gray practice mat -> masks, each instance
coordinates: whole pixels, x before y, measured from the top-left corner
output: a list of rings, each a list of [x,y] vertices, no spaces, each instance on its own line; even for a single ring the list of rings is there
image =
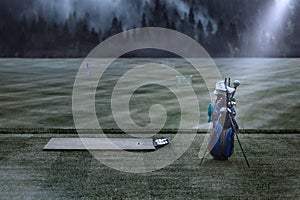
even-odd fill
[[[44,146],[43,150],[155,150],[155,147],[153,146],[153,142],[151,138],[95,138],[51,138],[48,143]]]

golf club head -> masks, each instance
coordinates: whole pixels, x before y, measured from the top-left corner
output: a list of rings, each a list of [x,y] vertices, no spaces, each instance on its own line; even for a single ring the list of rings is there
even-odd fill
[[[239,80],[235,80],[233,84],[236,89],[240,84],[240,81]]]

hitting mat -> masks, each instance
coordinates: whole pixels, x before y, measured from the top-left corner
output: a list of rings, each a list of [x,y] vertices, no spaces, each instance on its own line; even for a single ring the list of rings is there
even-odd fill
[[[142,151],[155,150],[154,143],[153,145],[153,140],[150,138],[95,138],[51,138],[48,143],[44,146],[43,150],[99,150],[123,150]]]

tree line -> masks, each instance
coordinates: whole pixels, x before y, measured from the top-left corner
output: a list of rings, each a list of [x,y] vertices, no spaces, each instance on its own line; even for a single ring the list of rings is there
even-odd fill
[[[25,16],[21,19],[15,19],[13,11],[1,9],[0,18],[0,57],[84,57],[99,43],[109,37],[120,32],[124,31],[123,26],[127,22],[114,16],[108,26],[102,29],[97,30],[88,26],[91,18],[87,12],[84,17],[78,19],[76,12],[71,13],[67,20],[63,22],[52,21],[45,18],[40,12],[35,19],[28,20]],[[251,55],[251,50],[242,52],[241,47],[247,43],[247,38],[244,37],[243,33],[250,25],[250,20],[238,21],[229,21],[223,16],[214,16],[214,19],[207,17],[207,23],[203,23],[201,20],[196,18],[195,6],[191,6],[188,12],[181,16],[176,8],[168,9],[162,1],[155,0],[154,6],[146,5],[145,10],[135,26],[127,28],[148,27],[163,27],[179,31],[191,37],[197,41],[213,56],[219,57],[238,56],[258,56],[254,54]],[[297,56],[299,52],[300,40],[297,35],[300,31],[298,26],[293,23],[293,18],[291,18],[287,25],[283,39],[276,41],[275,45],[283,50],[273,56]],[[213,16],[216,11],[209,9],[209,15]],[[298,15],[292,15],[296,20]]]

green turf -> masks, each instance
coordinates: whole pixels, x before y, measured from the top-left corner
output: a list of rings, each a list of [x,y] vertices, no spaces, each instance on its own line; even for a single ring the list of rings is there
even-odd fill
[[[120,199],[281,199],[300,199],[300,159],[299,134],[245,134],[240,136],[252,167],[247,169],[240,150],[237,146],[236,151],[230,161],[215,161],[208,156],[200,168],[198,164],[199,143],[203,140],[203,135],[198,135],[189,150],[178,160],[168,167],[151,173],[141,174],[133,174],[117,171],[102,164],[98,161],[87,151],[61,152],[42,151],[43,147],[51,137],[76,137],[76,135],[69,134],[65,135],[59,134],[0,134],[0,199]]]

